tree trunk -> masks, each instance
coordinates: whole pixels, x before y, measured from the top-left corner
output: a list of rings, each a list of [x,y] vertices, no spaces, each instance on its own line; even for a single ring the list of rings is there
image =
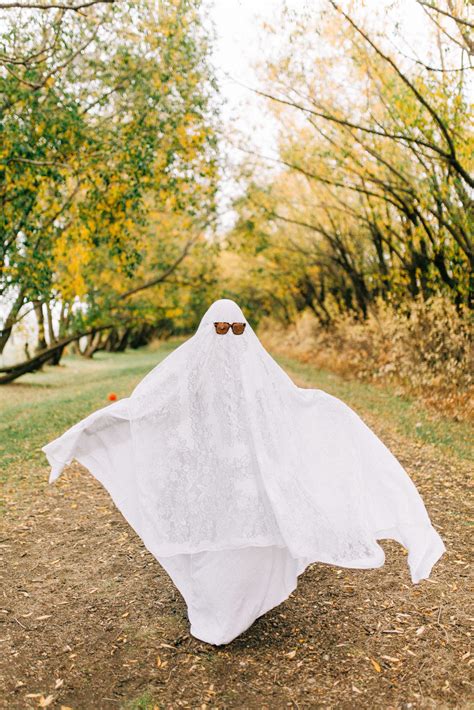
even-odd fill
[[[38,333],[37,344],[35,349],[35,353],[39,353],[45,350],[48,346],[45,335],[45,328],[44,315],[41,301],[33,301],[34,311],[36,316],[38,328]]]
[[[44,306],[46,311],[47,318],[48,332],[49,340],[51,345],[55,343],[57,340],[54,330],[52,314],[50,304],[49,302],[45,302]]]
[[[81,355],[86,358],[91,359],[96,351],[102,334],[94,330],[89,335],[87,339],[87,343],[84,349],[80,350]]]
[[[4,326],[0,333],[0,354],[2,353],[9,339],[18,314],[24,302],[24,293],[21,289],[11,308],[6,318]]]
[[[27,373],[39,370],[46,362],[50,361],[57,351],[62,351],[69,343],[77,342],[80,338],[91,334],[91,331],[86,331],[88,332],[76,334],[60,340],[53,345],[48,347],[43,351],[36,354],[22,363],[8,367],[0,368],[0,385],[8,383]],[[101,329],[109,328],[111,326],[103,326]]]
[[[64,348],[62,348],[55,351],[51,359],[50,364],[54,366],[58,366],[59,365],[64,352]]]
[[[53,320],[50,303],[46,301],[45,306],[47,316],[48,330],[50,345],[54,345],[58,340],[55,334],[54,329]],[[53,356],[51,360],[50,364],[54,366],[58,366],[63,355],[64,349],[56,351]]]
[[[131,331],[129,328],[126,328],[123,333],[119,340],[116,350],[119,352],[124,352],[127,347]]]
[[[59,338],[61,339],[65,334],[70,317],[70,311],[67,303],[63,301],[61,305],[61,309],[59,319]]]
[[[109,333],[102,348],[108,352],[115,352],[118,341],[118,334],[116,328],[112,328]]]
[[[146,324],[144,324],[131,334],[130,347],[135,349],[144,345],[148,342],[151,335],[153,331],[152,327]]]

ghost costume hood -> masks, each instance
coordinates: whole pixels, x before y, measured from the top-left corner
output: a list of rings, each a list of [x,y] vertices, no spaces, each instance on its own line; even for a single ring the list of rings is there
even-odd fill
[[[384,564],[384,553],[377,541],[384,538],[396,540],[408,550],[408,564],[413,583],[427,577],[446,547],[432,526],[421,497],[400,463],[352,409],[336,398],[320,390],[298,388],[266,351],[237,304],[224,298],[213,303],[203,317],[195,334],[170,354],[141,381],[130,396],[93,413],[43,448],[52,467],[50,480],[54,481],[74,458],[104,485],[122,514],[171,577],[186,601],[193,636],[212,644],[228,643],[249,627],[258,616],[285,600],[296,587],[298,575],[311,563],[318,562],[353,568],[375,568]],[[246,323],[243,335],[217,334],[214,322]]]

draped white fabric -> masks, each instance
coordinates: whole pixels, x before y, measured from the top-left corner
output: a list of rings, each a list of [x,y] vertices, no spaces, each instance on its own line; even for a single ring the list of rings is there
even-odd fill
[[[385,555],[376,540],[391,538],[406,546],[412,582],[426,578],[445,548],[412,481],[392,454],[349,406],[320,390],[298,388],[265,350],[248,323],[243,335],[216,335],[214,321],[247,322],[237,303],[224,299],[215,302],[205,314],[195,335],[175,350],[141,381],[129,397],[95,412],[43,448],[52,467],[51,482],[74,457],[104,485],[122,514],[171,576],[187,603],[192,634],[211,643],[227,643],[245,630],[260,615],[285,599],[296,586],[297,577],[311,561],[355,568],[381,567]]]

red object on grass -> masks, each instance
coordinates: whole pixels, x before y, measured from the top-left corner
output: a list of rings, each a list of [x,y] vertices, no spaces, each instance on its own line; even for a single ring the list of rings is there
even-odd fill
[[[108,394],[107,399],[110,401],[115,401],[117,400],[117,396],[114,392]]]

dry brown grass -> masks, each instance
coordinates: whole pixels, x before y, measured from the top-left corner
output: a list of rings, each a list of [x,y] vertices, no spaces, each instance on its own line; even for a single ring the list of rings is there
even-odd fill
[[[303,312],[292,327],[286,329],[269,319],[260,324],[259,337],[272,352],[301,360],[321,368],[325,368],[347,377],[370,381],[385,382],[395,386],[404,393],[414,395],[436,409],[457,419],[474,419],[474,358],[472,321],[467,313],[459,313],[453,305],[445,299],[437,297],[428,302],[414,301],[408,313],[402,314],[386,304],[380,302],[363,323],[348,315],[336,317],[330,329],[323,329],[311,311]]]

